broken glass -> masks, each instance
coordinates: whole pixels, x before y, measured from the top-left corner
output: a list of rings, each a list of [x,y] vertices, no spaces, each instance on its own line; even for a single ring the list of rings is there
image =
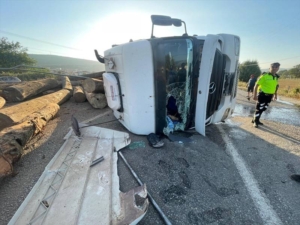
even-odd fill
[[[184,130],[186,126],[187,121],[190,107],[191,99],[191,77],[193,66],[193,45],[191,39],[181,39],[174,43],[173,44],[173,48],[168,47],[168,51],[165,56],[166,80],[167,78],[166,93],[166,126],[163,130],[163,133],[168,136],[170,132],[178,130]]]

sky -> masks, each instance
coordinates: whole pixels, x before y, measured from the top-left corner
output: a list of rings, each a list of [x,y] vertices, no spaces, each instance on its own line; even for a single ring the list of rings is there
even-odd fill
[[[269,68],[270,63],[279,61],[282,68],[291,68],[300,64],[300,0],[187,0],[183,1],[177,0],[128,1],[124,0],[37,0],[0,0],[0,38],[5,37],[10,41],[17,42],[28,49],[27,54],[48,54],[95,60],[94,49],[101,55],[114,44],[122,44],[131,40],[150,39],[152,26],[150,15],[165,15],[185,21],[188,35],[202,35],[224,33],[238,35],[241,40],[240,62],[242,63],[247,60],[257,60],[261,69]],[[158,37],[183,35],[185,27],[162,27],[154,26],[154,35]]]

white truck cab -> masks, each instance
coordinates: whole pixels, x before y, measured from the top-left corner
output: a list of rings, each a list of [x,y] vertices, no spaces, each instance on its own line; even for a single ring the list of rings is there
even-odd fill
[[[112,47],[104,52],[104,57],[99,56],[96,50],[96,55],[99,61],[105,63],[105,72],[103,76],[105,92],[109,107],[113,109],[115,117],[130,131],[135,134],[146,135],[150,133],[163,133],[167,135],[176,130],[184,130],[195,127],[196,131],[205,136],[205,126],[209,124],[224,121],[233,111],[235,105],[238,75],[237,71],[240,51],[240,38],[234,35],[226,34],[199,36],[188,36],[186,32],[181,36],[157,38],[153,37],[153,25],[170,25],[181,26],[184,21],[166,16],[151,16],[152,22],[152,34],[150,39],[134,41]]]

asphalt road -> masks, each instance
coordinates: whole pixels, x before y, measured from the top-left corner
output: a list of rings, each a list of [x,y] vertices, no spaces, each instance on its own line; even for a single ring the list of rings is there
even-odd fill
[[[249,101],[245,98],[246,92],[238,91],[237,109],[232,118],[224,124],[211,125],[207,127],[207,136],[194,135],[191,139],[195,142],[187,144],[176,143],[165,140],[165,146],[161,149],[155,149],[149,148],[145,137],[131,135],[132,142],[140,144],[141,140],[146,145],[135,149],[125,148],[122,152],[142,181],[146,183],[149,191],[168,218],[174,224],[275,224],[299,224],[300,218],[299,204],[300,200],[300,185],[288,177],[295,172],[300,173],[300,130],[299,126],[300,120],[300,110],[295,106],[278,102],[272,102],[268,112],[262,118],[264,125],[257,129],[252,127],[251,119],[256,104],[253,100]],[[125,192],[137,184],[120,159],[119,161],[121,190]],[[155,211],[151,208],[140,224],[164,224]],[[240,113],[239,108],[243,109]]]
[[[300,173],[300,111],[299,107],[281,102],[272,102],[268,112],[261,118],[265,125],[258,128],[252,127],[251,118],[254,111],[255,102],[246,100],[246,93],[238,90],[238,98],[236,110],[232,118],[223,123],[207,126],[206,138],[192,131],[192,142],[182,144],[164,139],[164,148],[154,149],[149,146],[146,137],[130,134],[132,143],[121,151],[138,176],[147,186],[149,192],[155,200],[172,224],[217,224],[248,225],[273,224],[298,225],[300,220],[300,184],[290,179],[290,175],[294,173]],[[30,190],[38,174],[33,177],[27,176],[28,186],[22,178],[22,167],[17,167],[20,172],[17,177],[7,179],[0,184],[0,211],[1,219],[0,224],[6,224],[10,219]],[[120,180],[120,190],[125,192],[138,185],[123,161],[119,157],[118,164],[118,169]],[[139,224],[165,224],[151,204],[148,212]],[[100,125],[103,127],[128,132],[118,121]],[[109,113],[102,117],[92,121],[93,124],[113,120],[113,116]],[[28,164],[28,156],[18,163]],[[46,165],[44,161],[40,159],[44,165],[39,165],[41,168]],[[52,141],[50,137],[45,143]],[[83,121],[83,116],[78,120]]]

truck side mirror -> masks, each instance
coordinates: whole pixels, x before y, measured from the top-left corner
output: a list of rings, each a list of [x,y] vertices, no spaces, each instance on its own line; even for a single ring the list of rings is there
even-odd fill
[[[172,24],[172,18],[168,16],[156,15],[151,15],[152,24],[154,25],[163,26],[171,26]]]
[[[171,26],[173,25],[177,27],[181,27],[182,23],[184,23],[185,27],[185,35],[188,36],[187,32],[186,31],[186,26],[185,22],[179,19],[168,17],[170,16],[156,15],[151,15],[152,25],[152,26],[151,38],[154,38],[153,33],[154,25],[163,26]]]

